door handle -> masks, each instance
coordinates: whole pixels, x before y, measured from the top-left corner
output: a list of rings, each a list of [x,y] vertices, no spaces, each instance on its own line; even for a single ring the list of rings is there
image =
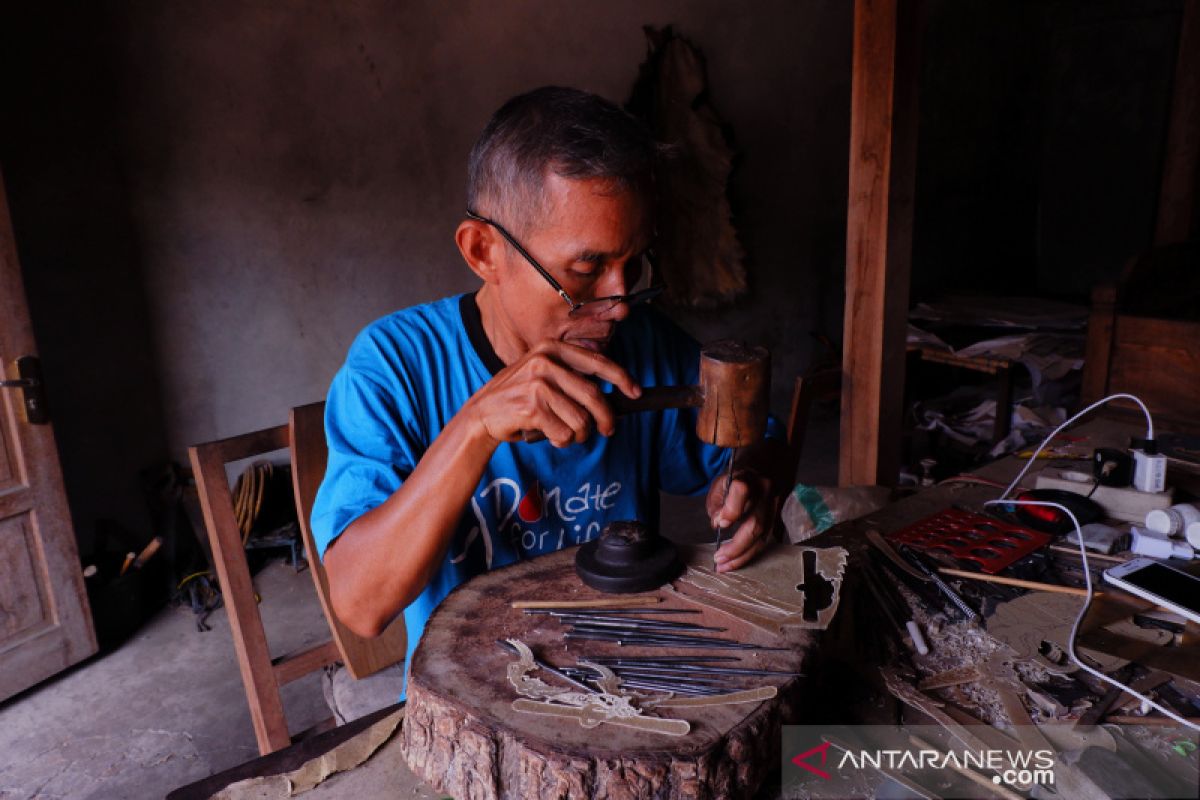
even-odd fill
[[[30,424],[48,424],[50,420],[46,403],[40,361],[36,356],[22,356],[15,361],[18,378],[14,379],[0,380],[0,388],[17,388],[22,390],[24,408],[26,419]]]

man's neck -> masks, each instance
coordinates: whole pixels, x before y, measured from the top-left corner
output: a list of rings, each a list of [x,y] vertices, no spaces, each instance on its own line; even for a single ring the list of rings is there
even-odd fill
[[[529,345],[522,340],[505,324],[504,317],[490,286],[486,284],[475,294],[483,330],[498,358],[506,365],[514,363],[522,357],[529,349]]]

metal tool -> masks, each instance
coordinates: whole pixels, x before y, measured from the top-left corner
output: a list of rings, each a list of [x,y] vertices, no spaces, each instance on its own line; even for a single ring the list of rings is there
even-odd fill
[[[693,643],[739,644],[735,641],[718,637],[706,637],[697,635],[647,630],[636,627],[602,627],[581,624],[572,626],[570,633],[586,633],[612,635],[627,638],[636,638],[667,642]]]
[[[683,686],[678,684],[647,681],[622,680],[623,687],[668,693],[682,694],[698,697],[725,693],[725,689],[717,688],[707,689],[703,688]]]
[[[601,626],[620,626],[638,629],[649,629],[669,631],[700,631],[721,632],[727,629],[716,627],[655,619],[651,620],[627,617],[592,615],[581,616],[569,614],[551,614],[563,624],[579,624]]]
[[[724,497],[727,499],[731,485],[732,480],[734,457],[734,452],[731,450],[728,455],[728,466],[726,474]],[[720,548],[725,527],[718,527],[714,525],[716,536],[715,541],[714,560],[716,551]]]
[[[644,678],[667,678],[685,680],[711,681],[716,679],[727,680],[741,678],[799,678],[800,672],[780,672],[774,669],[689,669],[666,667],[631,667],[609,662],[604,665],[619,675],[640,675]]]
[[[673,639],[664,640],[643,635],[602,633],[577,633],[569,632],[563,635],[566,640],[583,640],[612,642],[620,646],[643,647],[665,647],[691,649],[696,648],[706,648],[769,651],[789,652],[792,648],[763,646],[748,644],[734,643],[729,641],[699,637],[689,641]]]
[[[681,638],[673,633],[668,633],[630,628],[606,628],[580,625],[569,628],[569,634],[591,634],[612,636],[632,640],[637,639],[658,641],[663,643],[678,642],[695,642],[693,638]],[[717,639],[718,643],[727,641]]]
[[[615,613],[624,614],[695,614],[702,613],[697,609],[655,608],[585,608],[549,607],[534,609],[524,609],[523,613],[527,615],[547,614],[551,615],[561,613],[583,616],[592,615],[608,616]]]
[[[909,545],[901,545],[899,550],[902,557],[924,574],[937,588],[964,616],[968,622],[976,622],[980,616],[954,590],[939,577],[936,567],[928,563],[925,558]]]
[[[657,675],[643,675],[633,672],[612,670],[619,677],[627,676],[633,679],[671,683],[699,688],[706,688],[723,685],[720,681],[707,678],[687,676]],[[577,667],[564,670],[569,674],[575,677],[589,680],[600,675],[596,671],[589,668]]]
[[[727,690],[723,687],[715,685],[699,685],[694,683],[669,679],[661,679],[628,677],[620,677],[622,688],[643,689],[664,692],[670,692],[698,696],[723,693]],[[575,671],[582,677],[586,677],[594,673],[579,669]]]
[[[741,658],[737,656],[723,656],[708,655],[704,656],[670,656],[670,663],[728,662],[740,662]],[[591,657],[587,660],[597,663],[605,663],[609,661],[618,661],[634,663],[664,661],[664,656],[626,656],[598,657]]]
[[[598,663],[608,666],[615,671],[644,670],[668,670],[674,673],[683,673],[724,675],[771,676],[800,677],[803,673],[777,670],[709,666],[689,663],[671,664],[667,662],[639,662],[627,663],[621,659],[593,659]]]

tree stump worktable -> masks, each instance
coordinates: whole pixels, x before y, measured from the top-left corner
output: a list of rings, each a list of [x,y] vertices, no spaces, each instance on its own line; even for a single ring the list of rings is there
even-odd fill
[[[509,605],[516,600],[577,600],[607,597],[583,585],[572,569],[576,548],[569,549],[480,575],[454,590],[432,615],[410,665],[407,708],[402,735],[404,755],[413,771],[434,787],[461,800],[497,798],[725,798],[750,796],[779,766],[780,726],[798,722],[801,679],[784,677],[737,678],[730,690],[770,684],[779,687],[777,696],[765,702],[662,710],[654,715],[687,719],[692,729],[686,736],[668,736],[605,724],[588,729],[575,720],[513,711],[512,702],[519,696],[507,679],[507,666],[516,658],[495,643],[498,638],[517,638],[528,644],[539,658],[555,666],[573,665],[580,657],[612,655],[741,655],[738,666],[797,672],[816,639],[814,631],[788,628],[783,636],[772,636],[706,607],[685,619],[727,629],[716,636],[764,646],[786,646],[788,651],[634,648],[603,642],[563,640],[564,627],[547,615],[527,615]],[[661,593],[664,607],[703,608]],[[535,675],[555,686],[560,679],[539,670]]]

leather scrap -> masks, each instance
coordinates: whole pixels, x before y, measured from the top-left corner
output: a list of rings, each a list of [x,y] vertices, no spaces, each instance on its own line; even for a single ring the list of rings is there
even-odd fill
[[[840,599],[840,592],[849,553],[842,547],[818,548],[776,543],[750,564],[732,573],[715,573],[711,569],[713,546],[693,546],[683,553],[688,566],[679,582],[699,591],[686,594],[686,598],[731,615],[770,633],[779,633],[781,627],[797,627],[809,629],[825,629],[834,620]]]
[[[597,705],[579,707],[569,706],[556,703],[531,700],[526,698],[519,698],[513,702],[512,707],[515,711],[576,719],[584,728],[593,728],[602,723],[631,728],[647,732],[676,736],[682,736],[690,732],[690,724],[686,720],[655,718],[637,715],[630,716],[608,715]]]
[[[649,701],[642,705],[649,708],[672,708],[697,707],[754,702],[761,702],[774,698],[778,692],[777,688],[773,686],[764,686],[724,694],[692,697],[671,697],[666,699]]]
[[[399,727],[405,711],[401,708],[333,749],[307,762],[295,770],[281,775],[250,778],[229,785],[213,796],[210,800],[272,800],[292,797],[315,787],[334,774],[352,769],[363,763],[392,737]]]
[[[636,703],[640,696],[621,692],[619,680],[613,672],[602,665],[584,664],[600,672],[600,693],[594,694],[570,688],[552,686],[529,674],[538,668],[531,650],[525,643],[515,639],[507,639],[518,653],[518,660],[508,665],[507,673],[510,683],[522,697],[512,701],[514,711],[577,719],[584,728],[592,728],[604,723],[656,733],[678,736],[688,734],[691,725],[685,721],[646,717]]]

